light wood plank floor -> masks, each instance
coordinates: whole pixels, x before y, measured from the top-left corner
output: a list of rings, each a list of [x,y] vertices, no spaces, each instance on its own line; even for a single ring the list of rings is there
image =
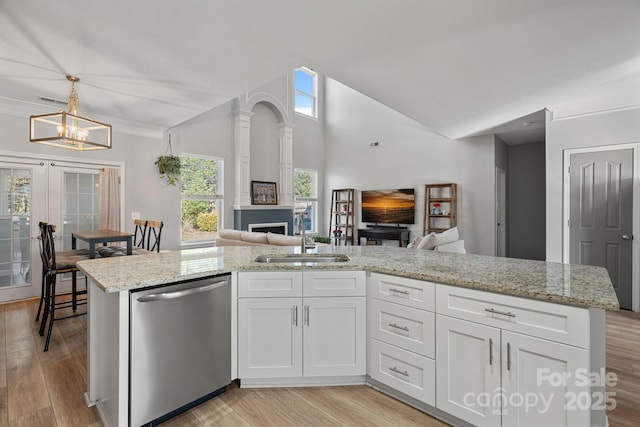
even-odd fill
[[[95,409],[86,407],[83,395],[86,389],[86,316],[56,322],[49,352],[42,353],[44,341],[38,334],[35,319],[37,300],[27,300],[0,305],[0,427],[9,426],[102,426]],[[436,426],[447,425],[366,386],[263,389],[240,389],[233,384],[227,392],[164,424],[171,427],[194,426]],[[619,384],[610,390],[615,392],[617,407],[609,413],[610,427],[638,426],[640,418],[640,313],[607,313],[607,369],[618,374]]]

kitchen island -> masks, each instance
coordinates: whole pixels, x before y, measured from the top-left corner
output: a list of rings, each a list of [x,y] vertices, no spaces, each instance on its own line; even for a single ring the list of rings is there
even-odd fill
[[[232,319],[232,364],[230,379],[238,378],[237,362],[238,358],[237,294],[238,272],[328,271],[367,271],[369,282],[372,275],[416,281],[410,286],[426,282],[433,290],[431,299],[477,301],[481,298],[496,299],[498,308],[517,306],[511,303],[531,300],[531,304],[546,304],[553,309],[554,326],[563,324],[562,312],[577,310],[586,334],[584,340],[568,343],[585,349],[586,370],[593,371],[604,367],[604,310],[618,310],[618,303],[606,270],[596,267],[461,254],[442,253],[387,247],[317,247],[318,253],[343,253],[349,255],[351,262],[308,265],[259,263],[254,261],[258,255],[297,253],[300,248],[266,246],[197,249],[137,256],[84,261],[78,265],[89,277],[89,372],[87,401],[92,404],[97,403],[105,425],[128,425],[129,337],[129,295],[132,291],[230,273],[232,277],[231,305]],[[510,327],[518,333],[512,312],[486,308],[489,326],[507,333]],[[454,418],[447,418],[447,413],[438,410],[435,400],[426,406],[401,392],[398,397],[452,423],[462,422],[464,415],[453,414]],[[450,307],[439,312],[435,306],[430,316],[443,324],[457,316]],[[604,411],[599,408],[590,415],[592,425],[604,425]],[[363,377],[368,383],[389,393],[394,393],[369,377]],[[456,295],[452,290],[461,289],[482,294]],[[586,389],[592,394],[603,390],[605,386],[595,385]],[[490,354],[495,340],[487,339]],[[368,284],[367,298],[374,287]],[[551,335],[550,341],[563,341]],[[368,366],[372,370],[373,362],[369,358]],[[367,299],[367,308],[374,301]],[[564,333],[569,340],[572,333]],[[400,370],[400,377],[408,371]],[[378,341],[372,339],[369,346]]]

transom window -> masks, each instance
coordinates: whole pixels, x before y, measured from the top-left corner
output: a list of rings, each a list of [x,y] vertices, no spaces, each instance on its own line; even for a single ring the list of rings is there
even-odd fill
[[[183,244],[209,242],[215,239],[223,221],[224,178],[224,159],[187,154],[182,154],[181,159],[181,240]]]
[[[317,110],[317,73],[310,69],[305,67],[302,67],[295,70],[294,75],[295,94],[294,105],[295,112],[301,114],[311,117],[316,118],[318,117]]]

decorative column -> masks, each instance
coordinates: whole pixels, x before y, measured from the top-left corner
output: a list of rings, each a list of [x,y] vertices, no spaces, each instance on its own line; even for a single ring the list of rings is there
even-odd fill
[[[280,133],[279,137],[280,141],[280,153],[279,176],[280,180],[279,191],[279,204],[287,206],[294,206],[293,181],[293,152],[292,148],[293,140],[292,136],[293,130],[293,125],[284,121],[279,124]]]
[[[240,206],[251,205],[250,182],[250,127],[251,117],[254,113],[243,109],[239,109],[234,111],[235,120],[234,125],[234,159],[235,161],[234,204]]]

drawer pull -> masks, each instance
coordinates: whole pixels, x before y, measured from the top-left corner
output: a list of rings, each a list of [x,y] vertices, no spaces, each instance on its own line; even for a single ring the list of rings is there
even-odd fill
[[[400,290],[395,288],[391,288],[390,287],[389,292],[397,293],[409,296],[409,292],[408,291]]]
[[[292,308],[293,316],[293,322],[294,326],[298,326],[298,308],[297,306],[293,306]]]
[[[510,343],[507,343],[507,370],[510,371],[511,371],[511,348]]]
[[[387,325],[392,328],[401,330],[407,332],[409,332],[409,328],[405,326],[400,326],[394,323],[391,323]]]
[[[404,376],[409,377],[409,375],[408,371],[400,371],[398,368],[394,367],[390,367],[389,370],[393,372]]]
[[[510,312],[504,312],[493,309],[485,309],[485,311],[490,313],[495,314],[502,315],[514,318],[516,317],[516,315]]]

